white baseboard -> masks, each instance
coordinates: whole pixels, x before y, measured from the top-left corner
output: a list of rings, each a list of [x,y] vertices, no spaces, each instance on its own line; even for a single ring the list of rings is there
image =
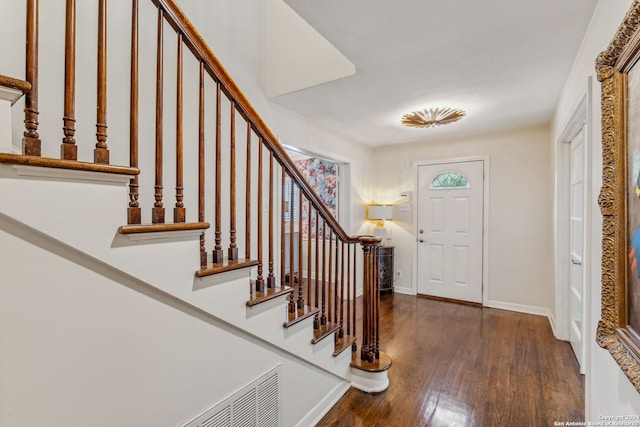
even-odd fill
[[[491,300],[490,300],[483,303],[484,307],[487,307],[508,310],[518,312],[543,316],[548,318],[551,323],[552,312],[548,308],[525,305]]]
[[[302,427],[315,426],[322,418],[338,401],[351,387],[349,382],[344,382],[339,384],[335,387],[305,416],[296,424],[296,427]]]
[[[556,332],[556,322],[555,317],[551,311],[549,311],[548,319],[552,330],[552,332],[555,338],[559,340],[558,335]]]
[[[410,288],[394,286],[394,292],[396,293],[408,295],[415,295],[415,293],[412,288]]]

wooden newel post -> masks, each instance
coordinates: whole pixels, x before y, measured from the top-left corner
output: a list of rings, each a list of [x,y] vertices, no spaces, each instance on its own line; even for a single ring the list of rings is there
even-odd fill
[[[361,349],[359,354],[355,353],[351,363],[352,371],[352,386],[367,392],[379,392],[385,390],[389,384],[387,372],[392,362],[390,357],[380,350],[380,339],[379,335],[380,277],[379,250],[381,243],[381,238],[372,236],[364,236],[359,238],[363,251],[363,294],[362,317],[363,327]]]
[[[372,362],[379,357],[379,336],[378,329],[379,323],[378,319],[379,305],[379,279],[378,256],[381,239],[378,237],[367,236],[359,238],[363,251],[363,334],[360,355],[361,361]]]

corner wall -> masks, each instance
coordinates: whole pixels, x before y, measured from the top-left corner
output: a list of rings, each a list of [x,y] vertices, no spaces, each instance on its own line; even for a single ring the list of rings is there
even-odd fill
[[[577,54],[571,71],[566,81],[556,109],[552,130],[552,140],[555,144],[577,106],[587,91],[588,77],[592,77],[592,102],[589,108],[588,122],[590,126],[591,138],[589,142],[591,147],[592,191],[591,198],[594,202],[590,208],[592,225],[590,239],[593,244],[588,258],[591,265],[591,274],[589,281],[588,297],[590,301],[588,317],[587,345],[585,386],[586,420],[597,421],[599,416],[609,416],[635,414],[640,414],[640,396],[607,351],[599,347],[595,341],[595,333],[600,314],[601,289],[600,285],[601,267],[601,243],[602,221],[597,202],[601,184],[602,158],[601,154],[600,99],[600,83],[596,80],[594,64],[597,55],[607,47],[632,2],[628,0],[612,1],[600,0],[597,6],[581,47]]]

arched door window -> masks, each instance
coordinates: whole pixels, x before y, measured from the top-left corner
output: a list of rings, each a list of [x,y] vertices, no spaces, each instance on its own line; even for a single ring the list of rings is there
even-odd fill
[[[454,171],[449,171],[440,174],[435,177],[430,184],[429,188],[433,190],[459,189],[463,189],[470,188],[470,184],[464,175]]]

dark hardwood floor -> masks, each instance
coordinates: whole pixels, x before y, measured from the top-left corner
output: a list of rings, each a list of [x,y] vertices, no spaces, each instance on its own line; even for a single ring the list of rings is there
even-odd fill
[[[469,306],[390,293],[381,297],[381,349],[392,357],[394,363],[389,371],[390,386],[385,392],[370,394],[351,388],[320,422],[318,426],[372,427],[415,426],[453,427],[464,426],[521,426],[526,427],[553,426],[555,421],[582,421],[584,417],[584,382],[569,344],[554,339],[547,317]]]

